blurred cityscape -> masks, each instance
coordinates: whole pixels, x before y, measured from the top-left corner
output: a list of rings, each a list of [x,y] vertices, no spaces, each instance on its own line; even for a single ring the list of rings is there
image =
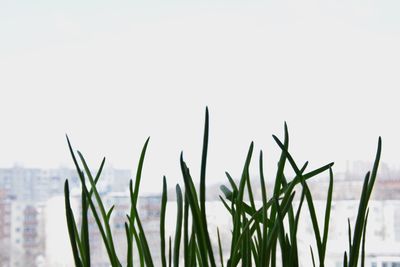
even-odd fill
[[[44,267],[69,267],[73,265],[65,219],[63,188],[65,178],[69,179],[72,203],[76,220],[79,222],[80,199],[80,185],[75,169],[63,168],[45,170],[15,166],[16,167],[0,169],[0,267],[17,267],[21,266]],[[391,169],[382,163],[371,201],[367,232],[366,257],[366,267],[400,267],[400,171]],[[326,267],[335,267],[342,266],[343,253],[347,246],[347,218],[354,223],[364,176],[371,163],[356,162],[348,165],[345,171],[335,175],[334,198],[331,219]],[[126,241],[124,224],[130,203],[127,187],[132,173],[128,170],[109,168],[104,170],[99,188],[104,202],[109,207],[115,205],[111,221],[113,235],[119,257],[124,260],[126,253]],[[154,266],[159,266],[159,231],[160,195],[144,195],[139,197],[139,211],[152,253],[156,261]],[[208,187],[207,206],[209,229],[213,237],[218,225],[221,232],[224,253],[228,254],[230,234],[230,217],[218,199],[220,192],[218,185]],[[299,230],[299,247],[302,266],[311,266],[309,251],[309,246],[315,244],[312,227],[307,214],[303,214]],[[98,267],[109,266],[106,252],[94,220],[89,221],[92,261],[92,266]],[[309,183],[314,198],[317,212],[323,218],[328,181],[327,177],[322,176]],[[175,225],[176,203],[174,203],[174,191],[169,189],[166,223],[166,235],[173,235]],[[217,242],[213,239],[213,245],[217,250]],[[260,194],[255,198],[260,200]],[[162,184],[155,184],[160,188]],[[254,179],[254,184],[259,183]]]

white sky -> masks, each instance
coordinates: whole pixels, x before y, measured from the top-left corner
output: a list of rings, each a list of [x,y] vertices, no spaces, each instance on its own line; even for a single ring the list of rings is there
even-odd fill
[[[262,147],[269,165],[274,168],[278,150],[271,137],[273,133],[282,136],[283,122],[287,120],[292,139],[291,151],[299,161],[310,160],[313,167],[332,161],[337,162],[337,171],[342,170],[346,160],[373,160],[378,136],[383,136],[383,161],[395,166],[399,166],[400,132],[399,121],[400,55],[400,1],[369,1],[231,1],[225,0],[203,1],[152,0],[126,1],[22,1],[0,0],[0,167],[12,166],[16,162],[35,167],[54,167],[71,164],[64,136],[67,132],[75,147],[80,149],[94,165],[104,154],[114,167],[134,169],[143,143],[148,135],[151,139],[144,174],[143,191],[157,191],[161,189],[161,176],[166,173],[171,185],[180,179],[179,154],[182,149],[193,173],[197,175],[200,159],[204,109],[207,104],[210,110],[209,182],[224,180],[224,170],[230,170],[236,177],[239,173],[250,141],[255,140],[257,152]]]

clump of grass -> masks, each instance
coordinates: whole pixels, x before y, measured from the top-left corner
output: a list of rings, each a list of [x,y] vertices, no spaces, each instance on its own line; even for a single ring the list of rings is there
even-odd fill
[[[199,187],[196,187],[194,180],[182,153],[180,159],[184,188],[176,184],[176,197],[177,203],[176,226],[174,237],[165,237],[165,217],[167,205],[167,179],[163,177],[160,220],[161,267],[172,266],[177,267],[182,262],[185,267],[200,266],[210,267],[261,266],[275,267],[279,258],[281,267],[300,266],[297,238],[299,221],[302,210],[306,204],[311,220],[315,239],[316,251],[310,246],[310,256],[314,266],[325,266],[334,180],[332,168],[333,162],[311,171],[307,170],[308,162],[298,166],[289,151],[289,137],[287,125],[285,124],[283,141],[274,135],[273,138],[281,150],[272,195],[267,195],[263,164],[263,151],[259,152],[258,162],[262,202],[262,207],[256,207],[249,169],[253,157],[254,143],[250,144],[241,175],[237,183],[228,172],[226,174],[229,186],[220,186],[223,194],[220,198],[232,220],[231,238],[228,258],[224,259],[221,238],[217,227],[217,237],[211,235],[207,219],[206,204],[206,175],[209,123],[208,109],[206,109]],[[110,225],[110,220],[114,206],[106,210],[96,186],[105,162],[104,158],[96,174],[92,174],[82,154],[78,151],[79,163],[67,136],[70,152],[82,185],[81,204],[81,225],[79,230],[70,203],[68,180],[65,181],[65,197],[66,217],[75,266],[80,267],[91,267],[88,221],[89,209],[94,218],[108,255],[110,266],[120,267],[122,261],[117,257]],[[144,160],[149,138],[144,145],[140,156],[135,179],[129,183],[131,207],[125,223],[125,228],[127,243],[126,266],[133,267],[134,263],[133,250],[136,249],[140,266],[154,266],[154,262],[137,208],[137,203]],[[364,267],[366,230],[368,214],[368,204],[377,174],[381,151],[381,138],[379,138],[377,152],[372,171],[365,176],[357,217],[353,232],[348,221],[349,248],[344,254],[343,267],[356,267],[359,259]],[[312,194],[307,184],[310,179],[324,172],[329,172],[329,184],[326,202],[325,214],[322,222],[318,222]],[[297,208],[292,204],[297,191],[301,191]],[[291,180],[285,174],[286,168],[291,168],[295,175]],[[214,250],[212,241],[217,241],[218,249]]]

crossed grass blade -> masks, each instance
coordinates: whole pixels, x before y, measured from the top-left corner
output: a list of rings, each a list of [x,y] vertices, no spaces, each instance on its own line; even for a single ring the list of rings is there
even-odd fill
[[[287,146],[285,146],[276,136],[272,136],[280,148],[285,151],[286,156],[289,162],[296,174],[300,179],[305,195],[309,210],[309,212],[314,232],[318,253],[320,266],[324,266],[324,262],[325,262],[324,258],[326,249],[326,244],[321,237],[320,231],[315,209],[312,195],[304,178],[302,175],[300,170],[295,162],[293,158],[287,150]],[[331,204],[332,193],[333,179],[330,179],[330,183],[328,195],[327,208],[325,216],[324,234],[327,239],[327,233],[329,224],[326,223],[329,219]]]
[[[82,187],[82,198],[86,199],[88,203],[94,217],[102,238],[106,247],[107,253],[109,257],[111,263],[113,267],[119,267],[120,263],[116,257],[115,249],[113,249],[113,242],[110,243],[109,237],[110,239],[109,231],[105,231],[100,218],[97,212],[95,205],[92,200],[91,197],[94,192],[98,205],[102,205],[101,199],[98,193],[96,188],[96,184],[100,176],[105,161],[104,157],[103,159],[98,172],[94,180],[84,159],[80,152],[78,151],[79,156],[84,166],[85,172],[91,184],[91,190],[89,191],[86,186],[85,182],[85,178],[83,174],[76,159],[75,154],[73,150],[70,142],[67,135],[67,140],[70,152],[78,172]],[[86,242],[82,243],[82,250],[81,254],[82,258],[86,258],[90,257],[90,254],[86,254],[90,251],[89,246],[89,240],[87,236]],[[107,221],[106,214],[103,207],[102,213],[101,213],[105,227],[107,228]],[[82,215],[87,219],[87,210],[83,209]],[[88,231],[87,227],[83,226],[82,231],[82,235],[84,238],[84,231]],[[78,234],[76,234],[76,239],[79,240],[79,238],[77,238]],[[85,205],[83,208],[87,208]],[[74,231],[77,233],[77,230]]]
[[[81,201],[81,229],[80,238],[76,235],[76,239],[78,243],[83,266],[90,266],[90,244],[89,240],[88,219],[88,213],[89,205],[88,198],[92,198],[91,197],[93,193],[93,189],[91,189],[88,196],[86,196],[85,191],[86,186],[84,174],[79,165],[70,141],[68,135],[66,135],[67,144],[77,172],[79,177],[82,184]],[[104,158],[97,173],[95,179],[95,184],[97,184],[103,169],[104,163]],[[74,227],[76,228],[75,220],[74,222]]]
[[[96,185],[90,170],[83,156],[79,150],[78,154],[84,167],[85,172],[88,178],[96,200],[98,206],[103,220],[103,226],[105,229],[105,235],[104,233],[105,241],[109,248],[109,256],[113,267],[117,267],[121,266],[115,250],[111,229],[105,208],[99,193],[96,187]],[[97,213],[95,206],[91,204],[92,214]],[[101,165],[104,165],[105,159],[104,157]],[[88,192],[87,194],[88,197],[90,202],[91,200]],[[85,189],[85,194],[87,191]],[[100,219],[99,222],[101,225]]]

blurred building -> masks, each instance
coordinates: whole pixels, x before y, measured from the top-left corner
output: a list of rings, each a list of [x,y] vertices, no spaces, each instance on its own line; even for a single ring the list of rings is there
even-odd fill
[[[0,189],[0,267],[6,267],[10,266],[10,247],[11,241],[10,243],[11,222],[11,203],[9,198],[8,198],[6,189]]]
[[[366,266],[371,267],[397,267],[400,262],[400,229],[399,225],[400,205],[400,200],[371,200],[369,204],[369,215],[367,224],[366,241]],[[349,219],[353,230],[356,219],[359,202],[358,200],[336,200],[332,204],[329,229],[327,253],[325,266],[330,267],[343,267],[343,255],[345,250],[348,250],[348,232],[347,219]],[[299,248],[302,259],[303,266],[311,266],[309,246],[313,246],[316,252],[315,241],[312,225],[308,214],[307,209],[303,209],[299,226]],[[314,203],[317,216],[322,222],[325,211],[326,202],[322,200],[318,200]],[[388,265],[379,265],[385,263]]]
[[[27,202],[14,202],[11,206],[11,228],[10,235],[11,245],[10,262],[12,267],[25,266],[37,266],[36,262],[40,257],[44,257],[45,245],[44,226],[43,205],[39,204],[34,204]]]
[[[51,197],[63,194],[63,188],[65,179],[69,179],[70,188],[80,187],[80,183],[79,178],[75,169],[65,168],[48,169],[26,168],[18,166],[15,166],[11,168],[0,168],[0,189],[6,190],[8,195],[13,198],[14,201],[27,201],[40,202],[45,201]],[[106,192],[122,192],[127,190],[131,176],[130,170],[110,168],[104,168],[99,183],[99,191]],[[95,171],[93,171],[93,176],[95,176]]]
[[[63,256],[61,262],[57,262],[49,253],[57,255],[61,243],[68,245],[61,254],[69,251],[70,249],[66,225],[61,223],[65,221],[64,202],[63,198],[64,190],[64,181],[68,178],[70,186],[70,190],[76,192],[70,201],[77,203],[76,210],[79,210],[79,201],[72,200],[79,197],[81,191],[79,178],[75,169],[65,168],[49,169],[27,168],[15,165],[13,168],[0,168],[0,267],[37,266],[72,266]],[[129,184],[130,171],[105,167],[98,185],[102,194],[106,195],[111,192],[126,191]],[[93,263],[99,260],[98,266],[108,266],[105,259],[107,256],[102,245],[102,241],[94,219],[90,217],[90,227],[93,252],[98,252],[101,257],[94,257]],[[62,237],[68,238],[63,242],[59,242]],[[78,224],[79,222],[79,214],[75,214]],[[51,247],[46,246],[48,241]],[[67,265],[62,264],[67,261]]]
[[[78,227],[81,223],[80,184],[75,170],[65,168],[45,170],[15,167],[0,170],[0,267],[35,266],[68,267],[73,265],[65,217],[63,190],[65,178],[70,178],[71,202]],[[367,244],[366,267],[398,267],[400,262],[400,177],[390,172],[384,172],[377,178],[370,205],[370,211],[367,232]],[[334,200],[332,209],[326,267],[342,266],[343,253],[347,246],[347,217],[354,224],[364,176],[363,170],[371,165],[358,164],[356,168],[350,168],[347,172],[335,175],[334,192]],[[102,199],[107,210],[114,206],[110,221],[111,229],[117,253],[124,266],[126,257],[126,236],[124,224],[127,220],[131,204],[128,190],[130,171],[111,169],[104,170],[98,185]],[[161,200],[161,195],[139,196],[138,210],[155,265],[160,265],[159,221]],[[210,234],[214,237],[218,226],[220,231],[224,250],[229,248],[231,223],[229,214],[218,199],[220,189],[212,188],[208,190],[206,207]],[[89,225],[92,260],[92,267],[108,267],[110,262],[94,217],[89,215]],[[305,208],[299,228],[299,247],[304,266],[312,266],[310,262],[309,245],[314,245],[313,232],[306,210]],[[327,177],[322,176],[308,182],[314,198],[319,218],[323,217],[327,189],[329,184]],[[174,236],[176,221],[176,203],[174,199],[175,193],[170,193],[166,219],[166,237]],[[212,240],[213,248],[217,251],[217,240]],[[134,260],[138,259],[136,250],[134,247]],[[256,199],[260,200],[259,195],[255,194]],[[253,188],[257,188],[255,181]],[[223,251],[226,255],[230,251]]]
[[[145,232],[149,247],[151,248],[151,254],[153,258],[155,266],[160,266],[161,264],[160,236],[160,222],[161,200],[161,195],[150,195],[146,196],[139,197],[138,204],[138,209],[143,227],[144,232]]]
[[[62,194],[63,190],[63,182],[67,177],[71,180],[73,185],[77,185],[77,177],[75,172],[71,169],[66,169],[62,168],[58,169],[45,170],[34,168],[25,168],[18,166],[0,169],[0,187],[7,191],[8,195],[15,201],[29,202],[41,202],[46,200],[55,195]]]

